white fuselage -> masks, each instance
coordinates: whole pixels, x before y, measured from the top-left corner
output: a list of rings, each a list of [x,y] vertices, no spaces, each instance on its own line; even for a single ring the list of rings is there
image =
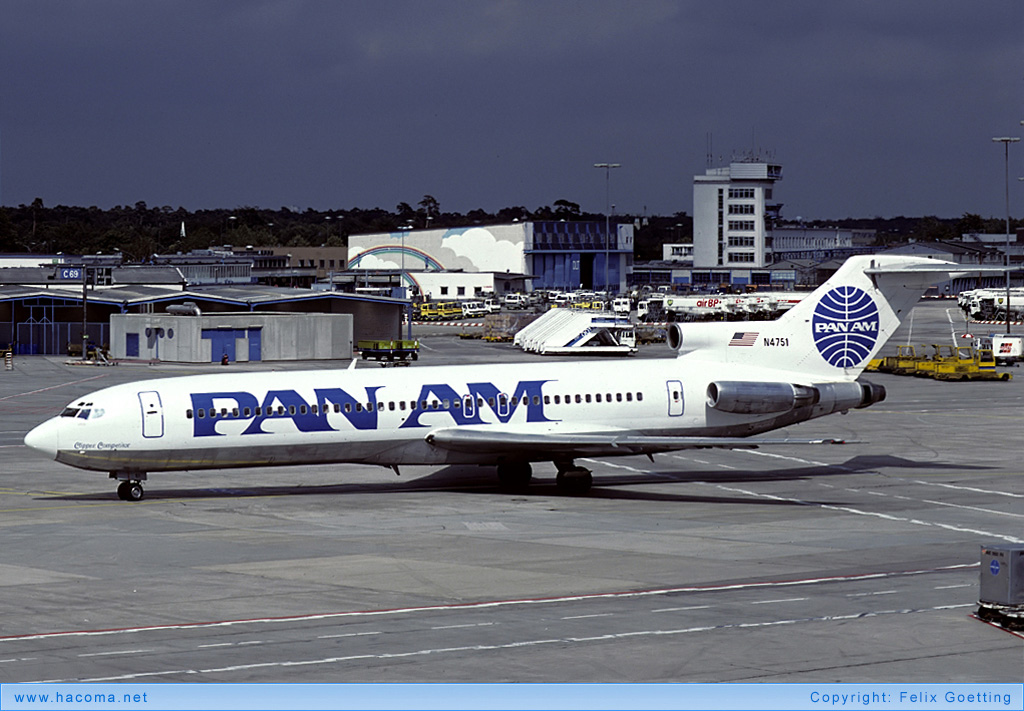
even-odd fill
[[[79,468],[117,472],[143,472],[338,462],[359,462],[381,464],[497,463],[503,458],[487,452],[449,451],[425,441],[432,431],[453,427],[530,434],[635,434],[669,436],[744,436],[823,414],[806,407],[798,413],[753,415],[714,411],[705,404],[711,364],[685,357],[646,360],[454,366],[204,375],[142,381],[100,390],[70,404],[62,414],[40,425],[26,441],[62,462]],[[718,364],[714,373],[718,380],[733,370],[732,379],[764,379],[750,368]],[[539,451],[535,456],[517,455],[528,461],[551,460],[551,456]]]

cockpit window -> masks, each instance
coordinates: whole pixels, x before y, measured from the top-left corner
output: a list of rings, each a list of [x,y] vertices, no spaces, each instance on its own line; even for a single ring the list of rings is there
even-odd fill
[[[97,419],[103,416],[106,412],[101,408],[96,408],[92,407],[92,403],[80,402],[73,406],[68,406],[60,413],[59,417],[66,417],[82,419]]]

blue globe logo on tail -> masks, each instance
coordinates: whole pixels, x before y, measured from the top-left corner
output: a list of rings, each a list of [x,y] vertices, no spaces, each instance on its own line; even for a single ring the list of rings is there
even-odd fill
[[[874,348],[879,336],[879,320],[878,309],[873,300],[865,291],[853,286],[841,286],[831,290],[824,295],[815,308],[812,320],[812,331],[815,344],[820,354],[830,365],[840,368],[856,367],[867,359]]]

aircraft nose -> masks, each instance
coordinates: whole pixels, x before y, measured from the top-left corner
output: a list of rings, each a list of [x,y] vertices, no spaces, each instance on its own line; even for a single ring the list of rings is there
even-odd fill
[[[58,450],[59,440],[59,423],[54,419],[44,422],[28,432],[24,439],[25,445],[50,457],[55,458]]]

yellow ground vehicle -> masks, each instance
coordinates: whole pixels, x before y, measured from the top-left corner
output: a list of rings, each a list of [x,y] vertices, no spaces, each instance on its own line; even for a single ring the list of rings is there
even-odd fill
[[[876,370],[880,372],[899,374],[908,374],[916,372],[917,364],[926,358],[923,353],[919,354],[914,346],[910,345],[902,345],[897,347],[897,355],[893,356],[887,356],[881,359],[877,359],[871,362],[876,365],[870,370]]]
[[[931,348],[935,349],[931,358],[924,357],[917,362],[913,374],[917,376],[926,377],[936,377],[937,367],[940,363],[951,363],[957,359],[955,347],[951,345],[933,344]],[[926,346],[921,346],[922,351]]]
[[[919,363],[927,359],[922,346],[920,353],[913,345],[907,345],[903,346],[898,346],[897,355],[893,372],[900,374],[907,374],[915,372]]]
[[[996,362],[991,349],[976,349],[971,346],[936,345],[932,345],[936,352],[930,360],[918,364],[918,374],[941,380],[975,380],[979,379],[1004,380],[1013,379],[1010,373],[1001,373],[996,370]]]
[[[933,344],[934,353],[929,357],[924,354],[925,347],[899,346],[897,355],[871,360],[867,370],[897,374],[909,374],[941,380],[1012,380],[1012,374],[997,371],[995,358],[991,349],[976,349],[971,346],[961,346],[938,344]]]
[[[356,343],[362,359],[371,359],[389,361],[395,360],[404,361],[408,358],[418,360],[419,343],[415,340],[361,340]]]
[[[935,363],[933,378],[944,380],[960,380],[969,379],[975,374],[979,372],[978,366],[974,359],[972,347],[936,346],[936,353],[933,359]]]
[[[986,348],[979,348],[974,350],[974,359],[978,369],[977,373],[973,374],[972,379],[997,380],[1002,380],[1007,381],[1012,379],[1012,374],[1005,372],[1000,372],[996,370],[997,361],[993,350]]]
[[[441,319],[440,304],[428,302],[429,303],[423,303],[418,305],[418,311],[416,315],[416,319],[423,321],[433,321]]]
[[[997,361],[995,357],[994,350],[990,348],[975,348],[975,358],[982,373],[990,372],[995,373],[996,369]]]
[[[440,320],[448,320],[459,319],[463,316],[461,304],[457,302],[441,302],[439,305]]]

